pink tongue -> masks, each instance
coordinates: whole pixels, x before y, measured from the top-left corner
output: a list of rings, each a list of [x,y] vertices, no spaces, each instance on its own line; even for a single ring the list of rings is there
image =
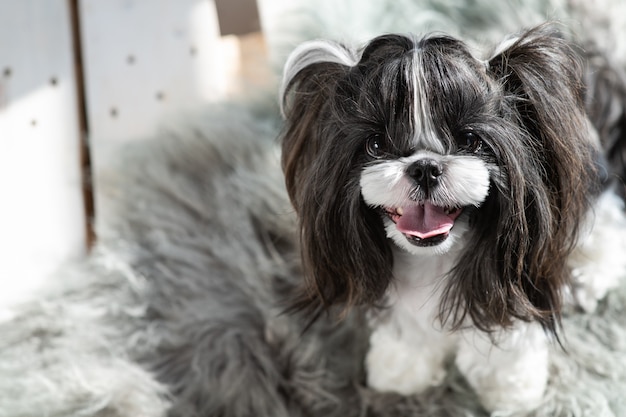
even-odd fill
[[[435,206],[429,203],[422,205],[414,205],[403,207],[403,213],[396,223],[398,230],[404,234],[424,239],[443,234],[449,232],[453,225],[455,219],[459,214],[457,210],[449,214],[445,213],[443,208]]]

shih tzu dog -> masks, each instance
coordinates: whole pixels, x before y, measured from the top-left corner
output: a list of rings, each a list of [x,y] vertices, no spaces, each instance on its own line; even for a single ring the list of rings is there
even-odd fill
[[[606,162],[606,148],[622,144],[624,118],[606,118],[612,104],[623,111],[624,87],[609,67],[595,68],[583,64],[584,52],[562,37],[554,25],[543,25],[506,39],[484,59],[477,57],[464,42],[445,35],[414,36],[382,35],[358,50],[328,41],[313,41],[296,48],[286,63],[282,91],[282,110],[287,123],[282,138],[283,164],[288,192],[299,218],[305,285],[293,307],[315,314],[339,304],[345,310],[358,305],[367,305],[372,332],[366,362],[367,382],[373,389],[408,394],[419,393],[441,382],[451,357],[488,411],[525,411],[539,404],[548,382],[548,343],[558,342],[560,315],[569,304],[589,310],[624,275],[626,226],[620,200],[608,185],[615,175]]]

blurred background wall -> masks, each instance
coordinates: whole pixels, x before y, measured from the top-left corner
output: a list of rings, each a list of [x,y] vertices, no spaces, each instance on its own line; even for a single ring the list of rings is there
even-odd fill
[[[276,22],[286,0],[268,0],[258,3],[252,0],[0,0],[0,179],[0,279],[5,290],[0,295],[0,305],[5,305],[36,286],[63,263],[84,255],[97,238],[92,227],[98,212],[97,193],[99,171],[120,144],[151,136],[162,120],[173,114],[274,82],[269,66],[263,28]]]

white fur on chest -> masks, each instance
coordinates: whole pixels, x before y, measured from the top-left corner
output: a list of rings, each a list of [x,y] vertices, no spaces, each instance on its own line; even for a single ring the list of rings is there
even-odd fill
[[[440,384],[445,376],[445,361],[455,349],[457,342],[457,336],[443,329],[438,319],[441,291],[454,256],[417,256],[398,251],[395,255],[394,282],[387,294],[387,310],[372,319],[373,332],[370,341],[370,350],[367,358],[368,382],[371,387],[383,391],[392,390],[406,395],[424,390],[429,387]]]
[[[430,255],[418,256],[412,255],[398,249],[394,255],[394,283],[388,293],[390,303],[398,308],[404,308],[411,312],[422,315],[427,311],[438,306],[441,291],[447,274],[457,259],[451,252],[443,256]]]

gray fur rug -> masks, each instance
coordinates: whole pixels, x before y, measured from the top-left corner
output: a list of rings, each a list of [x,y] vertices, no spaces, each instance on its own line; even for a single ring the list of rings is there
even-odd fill
[[[301,319],[282,313],[286,298],[299,279],[298,251],[295,244],[294,216],[283,187],[276,137],[281,126],[274,94],[213,105],[164,130],[160,137],[127,147],[104,173],[98,192],[99,243],[87,260],[65,268],[0,324],[0,417],[69,416],[133,417],[181,416],[338,416],[486,416],[469,388],[451,363],[445,384],[419,396],[407,397],[373,392],[364,386],[363,356],[367,347],[367,329],[359,311],[339,322],[323,317],[304,333]],[[596,312],[590,315],[572,311],[563,319],[565,351],[555,344],[551,352],[551,373],[548,391],[535,416],[626,416],[626,284],[603,300]],[[459,2],[387,1],[350,20],[354,38],[391,30],[420,32],[434,28],[456,27],[479,42],[520,23],[499,19],[498,7],[490,1]],[[330,13],[330,2],[320,2],[319,8],[302,13],[308,23],[287,31],[292,37],[274,35],[276,57],[295,39],[340,33],[341,10]],[[524,22],[546,18],[546,2],[526,2]],[[548,5],[555,17],[575,19],[576,6],[555,0]],[[599,38],[614,29],[605,24]],[[489,23],[490,33],[475,30]],[[377,16],[384,16],[375,27],[372,20]]]

